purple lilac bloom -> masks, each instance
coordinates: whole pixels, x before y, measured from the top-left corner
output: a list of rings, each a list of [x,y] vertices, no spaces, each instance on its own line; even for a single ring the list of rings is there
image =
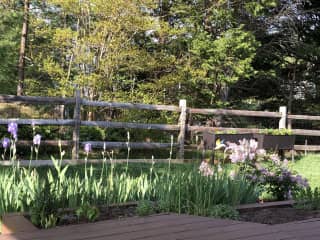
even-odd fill
[[[270,158],[276,165],[280,165],[281,161],[280,163],[280,159],[278,155],[276,154],[272,154],[271,156],[270,154]]]
[[[203,161],[202,161],[201,165],[199,167],[199,171],[202,176],[213,176],[214,173],[213,170],[207,162]]]
[[[289,163],[287,159],[286,158],[283,162],[283,166],[285,166],[285,168],[288,164]]]
[[[4,139],[3,137],[2,143],[2,147],[5,149],[9,147],[10,143],[10,139],[5,137]]]
[[[40,145],[41,141],[41,135],[40,134],[36,134],[33,139],[33,144],[36,145]]]
[[[227,151],[229,150],[231,151],[230,158],[232,163],[242,163],[248,160],[252,161],[253,160],[254,160],[256,156],[257,146],[258,146],[256,141],[252,139],[248,141],[247,139],[244,139],[239,141],[239,144],[229,143],[228,146]]]
[[[90,151],[91,153],[92,147],[91,143],[86,143],[84,147],[84,151],[88,154]]]
[[[256,152],[259,157],[264,157],[266,154],[266,150],[264,149],[258,149]]]
[[[12,122],[8,124],[8,132],[11,133],[12,136],[16,139],[17,139],[18,126],[17,123],[13,122]]]

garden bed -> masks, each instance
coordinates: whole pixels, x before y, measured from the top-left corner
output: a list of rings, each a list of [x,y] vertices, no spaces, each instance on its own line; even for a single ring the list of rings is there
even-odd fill
[[[119,219],[129,217],[137,216],[136,210],[138,203],[136,202],[127,202],[129,203],[118,204],[114,204],[107,206],[98,206],[99,213],[98,217],[93,220],[92,222],[102,221],[104,220]],[[57,224],[57,226],[62,226],[66,225],[86,223],[90,222],[88,219],[82,216],[78,217],[76,213],[76,209],[60,209],[59,212],[59,218]],[[26,218],[30,220],[30,215],[25,215]]]
[[[304,220],[315,218],[320,218],[320,211],[318,210],[298,209],[293,207],[294,201],[281,201],[279,202],[274,202],[259,204],[253,204],[240,206],[236,209],[239,211],[239,220],[242,221],[253,222],[272,225]]]

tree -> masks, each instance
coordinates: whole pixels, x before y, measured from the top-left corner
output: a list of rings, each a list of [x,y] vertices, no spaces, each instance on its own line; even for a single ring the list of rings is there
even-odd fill
[[[17,94],[18,96],[23,95],[24,84],[25,76],[25,56],[26,48],[28,33],[29,10],[30,4],[29,0],[24,0],[24,8],[23,21],[21,35],[21,39],[19,57],[18,71],[19,81],[18,79]]]

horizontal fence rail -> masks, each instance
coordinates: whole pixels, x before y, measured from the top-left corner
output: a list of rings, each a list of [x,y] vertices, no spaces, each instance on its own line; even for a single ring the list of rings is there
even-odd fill
[[[55,104],[60,105],[58,104],[64,105],[71,104],[75,104],[75,99],[73,98],[50,97],[46,97],[24,96],[4,95],[0,95],[0,103],[21,103],[30,104],[34,103],[39,104]]]
[[[74,141],[66,140],[42,140],[41,143],[41,145],[52,146],[72,146],[73,142]],[[16,144],[20,146],[31,146],[33,143],[33,141],[29,140],[18,140]]]
[[[175,147],[179,145],[176,143],[168,143],[146,142],[123,142],[101,141],[84,141],[79,143],[81,144],[79,145],[83,146],[88,143],[90,143],[91,144],[93,148],[118,149],[126,149],[129,147],[132,149],[157,149]],[[66,140],[43,140],[42,142],[41,140],[41,145],[52,146],[72,146],[73,142],[74,141]],[[34,142],[30,140],[18,140],[16,144],[20,146],[31,146]]]
[[[145,158],[147,159],[112,159],[112,163],[114,164],[129,163],[155,163],[153,162],[160,163],[167,163],[169,159],[149,159]],[[86,164],[84,163],[98,164],[103,162],[99,159],[88,159],[87,161],[80,159],[79,160],[75,162],[74,160],[62,160],[60,164],[63,166],[65,165]],[[33,161],[31,162],[31,166],[35,167],[44,166],[54,166],[54,163],[50,160],[42,159],[44,160]],[[30,164],[30,160],[19,160],[19,166],[21,166],[28,167]],[[12,166],[14,162],[10,161],[6,160],[7,161],[0,161],[0,165],[3,166]],[[179,164],[183,163],[183,162],[177,159],[170,159],[171,163]],[[107,159],[107,163],[111,163],[110,159]]]
[[[73,126],[75,121],[76,120],[70,119],[65,119],[67,120],[61,119],[0,119],[0,124],[5,125],[3,124],[8,124],[12,122],[14,122],[21,125],[50,125],[67,126]]]
[[[320,151],[320,146],[318,145],[294,145],[294,150],[299,151]]]
[[[95,126],[107,128],[119,128],[138,129],[156,130],[173,131],[178,131],[179,129],[179,125],[161,124],[151,124],[137,123],[121,122],[101,121],[81,121],[80,125],[85,126]]]
[[[241,133],[258,133],[262,130],[261,129],[253,128],[233,128],[215,127],[198,126],[194,126],[188,125],[188,130],[192,132],[209,132],[224,131],[228,132],[229,131],[235,131]]]
[[[289,119],[296,120],[307,120],[314,121],[318,121],[320,120],[320,116],[316,116],[300,115],[294,115],[290,114],[286,117]]]
[[[276,118],[280,118],[281,117],[281,113],[277,112],[261,111],[257,111],[237,110],[217,109],[205,109],[193,108],[189,108],[188,111],[193,114],[215,115],[220,115],[241,116],[260,117]]]
[[[155,149],[166,148],[175,147],[179,145],[175,143],[166,143],[146,142],[113,142],[93,141],[87,141],[80,144],[84,146],[86,143],[90,143],[91,144],[93,148],[102,148],[111,149],[115,148],[120,149],[126,149],[130,147],[130,149]]]
[[[108,102],[92,101],[86,100],[82,100],[82,105],[100,107],[105,107],[116,108],[129,109],[148,110],[166,111],[179,112],[181,111],[179,107],[171,105],[158,105],[148,104],[132,103],[128,103]]]
[[[178,148],[178,159],[184,159],[184,154],[186,135],[187,132],[199,132],[234,131],[240,133],[258,133],[263,129],[251,128],[216,127],[192,125],[188,124],[193,114],[228,116],[260,117],[269,118],[279,118],[279,128],[287,128],[287,121],[297,120],[316,121],[320,121],[320,116],[287,114],[287,107],[280,107],[280,112],[225,109],[212,109],[188,108],[185,100],[180,100],[179,106],[171,105],[163,105],[119,102],[93,101],[82,98],[78,89],[73,97],[46,97],[24,96],[0,95],[0,103],[38,104],[61,105],[74,105],[74,116],[70,119],[19,119],[15,118],[9,119],[0,119],[0,126],[8,123],[15,122],[20,125],[46,125],[69,126],[74,128],[72,140],[65,140],[61,141],[55,140],[46,140],[42,141],[42,145],[55,146],[73,146],[72,156],[73,160],[79,160],[79,149],[89,142],[95,148],[104,148],[109,149],[118,148],[120,149],[129,147],[133,149],[154,149],[169,148],[173,147]],[[80,126],[87,126],[107,128],[141,129],[148,130],[174,131],[178,132],[178,138],[176,142],[171,143],[149,142],[124,142],[80,141]],[[130,122],[102,121],[85,121],[81,120],[81,106],[113,108],[143,110],[176,112],[180,114],[177,124],[144,123]],[[292,129],[292,133],[296,135],[307,136],[320,136],[320,130],[300,129]],[[295,150],[320,151],[320,146],[306,145],[295,145]],[[32,141],[19,140],[16,145],[32,145]]]

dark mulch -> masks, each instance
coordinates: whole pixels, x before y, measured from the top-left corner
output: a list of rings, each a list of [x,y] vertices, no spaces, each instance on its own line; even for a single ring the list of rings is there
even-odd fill
[[[100,206],[99,209],[100,213],[98,218],[94,221],[100,221],[112,219],[118,219],[128,217],[136,216],[136,209],[137,205],[138,204],[135,203],[131,204],[126,204],[115,206],[117,205],[105,207],[107,206]],[[60,217],[60,218],[57,225],[66,225],[83,223],[87,223],[88,221],[87,219],[83,218],[79,219],[74,210],[66,210],[61,212]]]
[[[244,212],[240,212],[240,220],[243,221],[254,222],[273,225],[274,224],[278,224],[290,222],[297,221],[305,220],[313,218],[320,218],[320,211],[318,210],[312,210],[298,209],[291,207],[273,207],[275,208],[270,208],[250,210]]]

